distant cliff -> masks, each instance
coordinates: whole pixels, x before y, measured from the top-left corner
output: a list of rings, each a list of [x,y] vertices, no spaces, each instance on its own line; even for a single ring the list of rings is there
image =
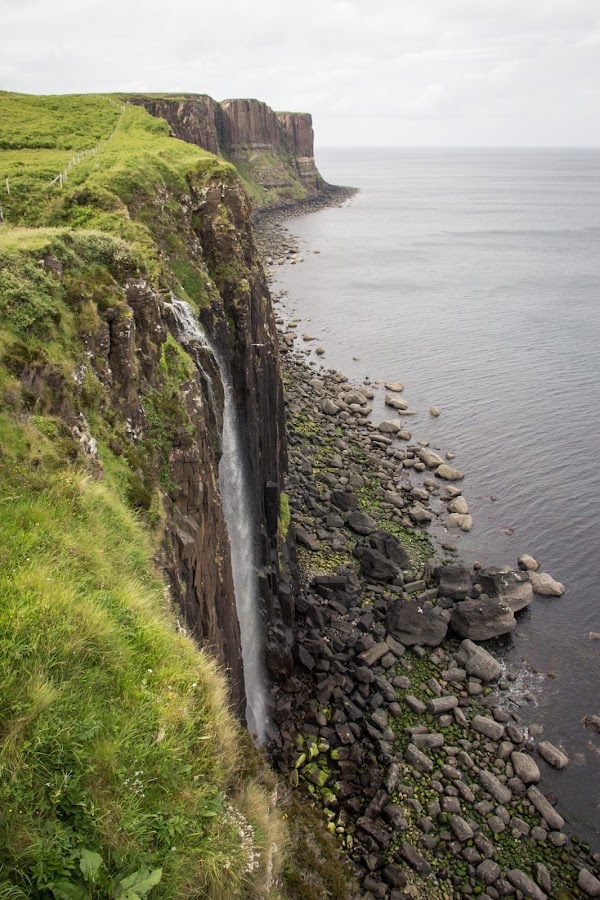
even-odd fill
[[[288,201],[301,200],[318,194],[327,187],[316,166],[314,158],[314,139],[311,115],[306,113],[275,112],[266,103],[252,99],[232,99],[218,103],[208,96],[188,94],[184,95],[139,95],[127,96],[128,102],[144,106],[152,115],[165,119],[169,124],[175,137],[197,145],[232,162],[238,170],[253,201],[259,206],[269,206]]]

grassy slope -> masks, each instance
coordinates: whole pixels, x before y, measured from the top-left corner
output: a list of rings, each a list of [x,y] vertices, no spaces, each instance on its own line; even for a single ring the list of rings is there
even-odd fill
[[[82,336],[93,327],[102,303],[119,306],[119,278],[129,271],[142,273],[156,283],[179,285],[172,267],[185,255],[175,236],[166,251],[160,240],[169,223],[153,218],[146,201],[154,195],[170,196],[185,190],[186,178],[201,180],[211,173],[233,178],[231,168],[197,148],[169,139],[167,127],[138,108],[121,108],[100,97],[31,98],[0,94],[0,148],[0,177],[9,178],[10,194],[1,199],[7,223],[0,228],[0,703],[0,897],[125,896],[120,878],[138,870],[162,871],[161,883],[146,886],[152,897],[238,897],[257,888],[268,864],[265,848],[277,823],[250,769],[260,764],[226,705],[224,680],[211,661],[175,628],[152,557],[151,535],[128,503],[131,469],[126,457],[107,449],[112,427],[100,403],[100,384],[92,379],[77,387],[73,374],[84,358]],[[70,411],[84,411],[101,443],[102,478],[55,410],[54,385]],[[77,892],[86,850],[99,853],[103,861],[94,889]],[[47,183],[78,153],[106,140],[117,127],[111,140],[73,166],[65,190]],[[59,278],[36,262],[47,249],[63,261],[64,276]],[[19,376],[26,361],[29,372],[44,374],[45,388],[33,393]],[[198,272],[187,272],[192,302],[202,302]],[[176,232],[178,210],[174,201],[167,213]]]

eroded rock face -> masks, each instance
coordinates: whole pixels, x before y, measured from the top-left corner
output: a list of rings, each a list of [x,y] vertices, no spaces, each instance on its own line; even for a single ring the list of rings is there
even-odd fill
[[[251,178],[268,190],[274,190],[280,200],[297,198],[298,185],[305,187],[307,196],[322,191],[326,186],[316,166],[314,158],[314,135],[310,113],[276,113],[265,103],[255,99],[228,99],[219,104],[209,96],[189,94],[157,98],[133,94],[128,101],[143,106],[153,115],[165,119],[169,124],[175,137],[197,145],[213,153],[251,166]]]

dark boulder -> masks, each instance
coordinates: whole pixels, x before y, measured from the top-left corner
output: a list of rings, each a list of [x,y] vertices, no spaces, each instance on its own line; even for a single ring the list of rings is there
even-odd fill
[[[369,547],[364,547],[362,553],[360,563],[360,574],[369,581],[388,583],[394,580],[400,573],[400,568],[398,564],[387,558],[380,552]]]
[[[368,542],[371,547],[398,565],[401,569],[405,569],[409,568],[411,563],[410,558],[398,538],[394,535],[384,530],[378,530],[369,536]]]
[[[347,525],[355,532],[362,535],[369,535],[377,530],[377,523],[373,518],[363,511],[355,510],[348,515]]]
[[[485,594],[492,598],[496,598],[502,600],[509,606],[513,613],[517,612],[529,606],[532,601],[533,595],[532,586],[527,571],[514,572],[506,567],[499,567],[480,571],[478,575],[478,580]]]
[[[507,604],[498,599],[484,598],[477,598],[462,602],[455,605],[451,614],[450,624],[454,631],[461,637],[476,641],[488,640],[513,631],[517,625],[514,614]]]
[[[424,609],[415,601],[394,601],[389,605],[386,620],[387,627],[392,636],[407,646],[418,645],[439,646],[446,636],[448,628],[448,613],[444,614],[432,609]]]
[[[452,565],[438,566],[435,571],[435,576],[438,582],[440,595],[451,599],[462,600],[468,596],[472,588],[471,570],[461,564]]]
[[[348,511],[355,510],[358,506],[358,497],[353,493],[342,490],[333,490],[331,493],[331,502],[334,506],[343,511]]]

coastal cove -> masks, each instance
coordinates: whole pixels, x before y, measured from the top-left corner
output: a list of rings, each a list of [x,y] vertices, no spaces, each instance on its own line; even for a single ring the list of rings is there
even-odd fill
[[[580,723],[583,716],[595,714],[600,678],[600,647],[588,634],[600,630],[595,590],[600,574],[594,547],[593,511],[600,495],[600,483],[594,461],[599,393],[595,344],[600,327],[595,289],[600,273],[594,252],[599,226],[600,159],[597,152],[559,151],[323,151],[319,160],[327,180],[360,186],[361,192],[345,207],[322,210],[287,223],[298,243],[303,264],[273,268],[277,289],[288,292],[282,303],[286,318],[299,318],[298,332],[318,337],[316,343],[297,342],[307,350],[321,343],[326,355],[311,360],[341,369],[356,384],[366,377],[405,381],[405,394],[418,414],[408,421],[414,440],[430,440],[432,448],[456,452],[456,464],[467,473],[463,489],[475,522],[469,535],[454,529],[445,538],[458,543],[460,558],[489,565],[515,564],[519,553],[530,552],[568,589],[562,599],[537,599],[520,618],[516,634],[496,647],[521,674],[523,693],[531,692],[536,699],[519,712],[533,723],[543,723],[547,739],[564,747],[573,762],[563,773],[549,772],[544,784],[569,802],[571,828],[596,843],[600,772],[597,745]],[[381,390],[375,390],[373,422],[392,417]],[[427,412],[434,403],[443,413],[436,420]]]

